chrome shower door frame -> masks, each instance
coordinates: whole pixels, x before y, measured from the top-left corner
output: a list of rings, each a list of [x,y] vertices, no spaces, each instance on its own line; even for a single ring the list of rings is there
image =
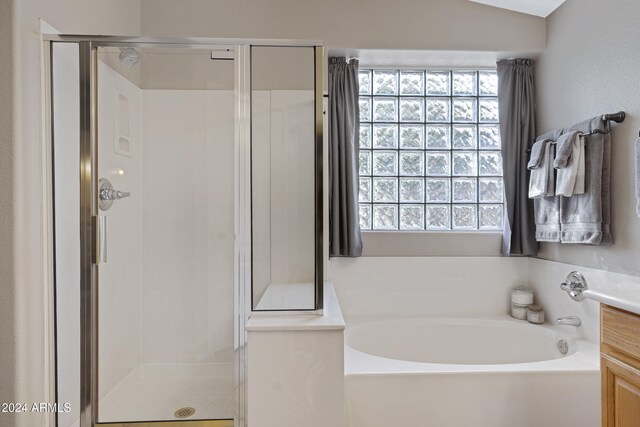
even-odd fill
[[[80,258],[80,348],[81,352],[80,401],[80,426],[92,426],[97,422],[98,398],[98,285],[97,241],[95,220],[98,214],[97,197],[97,152],[97,49],[89,41],[79,42],[80,87]]]

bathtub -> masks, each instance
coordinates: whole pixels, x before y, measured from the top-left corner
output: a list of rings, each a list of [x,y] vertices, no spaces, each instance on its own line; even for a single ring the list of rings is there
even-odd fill
[[[534,325],[506,317],[464,318],[359,319],[348,321],[345,336],[345,382],[349,427],[427,426],[432,427],[596,427],[600,425],[599,351],[596,344],[575,338],[575,328],[564,326]],[[558,348],[558,340],[566,340],[568,352],[562,355]]]

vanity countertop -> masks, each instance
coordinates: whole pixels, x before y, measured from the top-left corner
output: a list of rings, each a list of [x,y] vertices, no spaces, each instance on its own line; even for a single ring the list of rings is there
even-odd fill
[[[589,299],[640,315],[640,290],[629,290],[615,289],[603,291],[599,290],[590,290],[592,289],[584,291],[584,296]]]

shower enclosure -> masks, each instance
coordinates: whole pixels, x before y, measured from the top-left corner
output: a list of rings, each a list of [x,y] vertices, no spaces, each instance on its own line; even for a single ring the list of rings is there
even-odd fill
[[[130,422],[188,422],[195,426],[246,426],[244,344],[246,319],[259,311],[320,311],[322,307],[322,46],[310,42],[99,37],[46,36],[46,50],[49,75],[52,245],[54,254],[56,402],[70,404],[71,411],[56,414],[58,427],[121,426]]]

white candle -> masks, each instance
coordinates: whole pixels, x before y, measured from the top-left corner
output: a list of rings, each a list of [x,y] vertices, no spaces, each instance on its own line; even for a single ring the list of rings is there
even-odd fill
[[[523,320],[527,319],[527,306],[525,305],[512,304],[511,307],[511,316],[517,319]]]
[[[526,288],[520,287],[522,288],[516,288],[511,290],[511,302],[516,304],[523,305],[528,305],[533,304],[533,300],[534,298],[532,289]]]

